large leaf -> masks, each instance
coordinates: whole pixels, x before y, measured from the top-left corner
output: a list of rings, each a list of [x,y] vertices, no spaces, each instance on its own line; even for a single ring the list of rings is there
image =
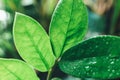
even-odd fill
[[[0,58],[0,80],[39,80],[39,79],[36,74],[35,72],[30,66],[23,62],[19,60],[11,59],[4,59]]]
[[[102,36],[94,38],[85,41],[73,47],[67,51],[65,53],[62,57],[61,61],[60,61],[59,65],[62,71],[71,75],[79,77],[89,77],[105,79],[114,78],[120,77],[120,66],[119,68],[120,62],[120,37],[110,36]]]
[[[75,45],[81,41],[85,34],[87,27],[87,13],[86,8],[82,2],[82,0],[60,0],[53,14],[50,26],[50,37],[51,41],[56,57],[58,57],[65,51],[71,47]]]
[[[32,65],[37,69],[41,71],[47,71],[53,66],[55,61],[55,57],[54,57],[50,43],[49,37],[40,24],[33,19],[25,15],[18,13],[17,13],[15,17],[14,26],[14,39],[15,45],[21,57],[26,61]]]

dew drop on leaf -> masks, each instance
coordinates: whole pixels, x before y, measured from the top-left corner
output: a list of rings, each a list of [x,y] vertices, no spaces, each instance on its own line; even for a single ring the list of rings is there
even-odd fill
[[[87,69],[90,67],[88,66],[84,67]]]
[[[72,50],[71,48],[69,52],[68,50],[63,56],[61,60],[62,63],[66,62],[67,63],[66,66],[72,66],[72,68],[75,67],[76,67],[77,70],[75,70],[75,69],[71,71],[71,68],[69,70],[65,71],[66,70],[62,67],[63,65],[64,64],[60,64],[60,68],[63,69],[61,70],[71,75],[78,77],[84,77],[99,78],[101,80],[106,79],[104,80],[108,79],[112,79],[117,78],[120,76],[120,54],[117,53],[120,53],[120,45],[117,44],[120,44],[120,39],[119,37],[103,36],[103,39],[102,37],[98,37],[87,40],[74,47]],[[72,65],[71,65],[68,65],[71,63],[72,61]],[[114,38],[114,42],[113,40],[112,38]],[[65,58],[70,57],[67,59]],[[80,75],[78,74],[79,72],[80,74]],[[73,55],[70,55],[71,54]]]
[[[110,77],[114,76],[113,75],[112,72],[109,76]]]
[[[76,69],[76,67],[73,67],[73,69]]]
[[[95,48],[98,48],[98,45],[96,45]]]
[[[110,69],[107,70],[110,72]]]
[[[90,70],[90,66],[85,66],[85,68],[86,72]]]
[[[110,64],[114,64],[113,60]]]
[[[106,42],[106,44],[109,44],[109,42]]]
[[[116,73],[116,75],[120,75],[120,73]]]
[[[115,72],[115,70],[112,70],[112,72]]]
[[[94,73],[93,71],[93,75],[96,75],[95,71]]]

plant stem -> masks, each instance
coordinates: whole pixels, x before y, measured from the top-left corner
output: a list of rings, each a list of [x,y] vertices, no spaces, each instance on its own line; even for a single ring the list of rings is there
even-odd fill
[[[59,57],[58,60],[57,58],[54,65],[48,72],[48,74],[46,80],[51,80],[52,74],[56,66],[60,59]]]
[[[53,69],[53,68],[48,71],[47,79],[45,80],[50,80],[52,75]]]

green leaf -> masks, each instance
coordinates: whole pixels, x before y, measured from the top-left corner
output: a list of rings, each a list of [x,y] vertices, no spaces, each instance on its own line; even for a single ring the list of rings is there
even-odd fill
[[[36,74],[34,70],[31,68],[33,67],[31,67],[22,61],[14,59],[4,59],[0,58],[0,80],[39,80],[39,79]]]
[[[115,3],[114,6],[113,13],[111,21],[110,25],[111,23],[110,28],[110,34],[114,34],[116,23],[117,25],[117,21],[119,17],[120,11],[120,4],[119,6],[120,0],[115,0],[114,3]]]
[[[120,62],[120,37],[110,36],[101,36],[99,37],[91,38],[91,39],[84,41],[73,47],[65,52],[59,64],[61,70],[66,73],[77,77],[84,77],[82,78],[88,77],[104,79],[108,79],[120,77],[120,66],[119,68]]]
[[[55,56],[58,57],[62,55],[62,53],[71,47],[79,43],[83,38],[86,32],[87,26],[87,12],[86,8],[83,3],[82,0],[60,0],[53,14],[50,26],[50,37],[53,49],[54,49]]]
[[[48,71],[54,64],[55,60],[55,56],[53,54],[52,49],[50,44],[50,40],[47,34],[39,23],[33,19],[25,15],[18,13],[17,13],[15,17],[14,26],[14,31],[13,29],[14,34],[12,35],[14,35],[14,39],[15,45],[21,57],[30,64],[34,66],[37,70],[44,72],[44,71]]]
[[[6,0],[2,0],[2,1],[5,6],[4,7],[6,11],[11,13],[12,14],[16,11],[25,12],[23,11],[24,9],[21,3],[22,0],[10,0],[12,1]]]

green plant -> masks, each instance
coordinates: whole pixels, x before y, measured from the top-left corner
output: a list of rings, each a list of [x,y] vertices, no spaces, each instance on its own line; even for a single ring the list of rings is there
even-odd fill
[[[20,13],[16,13],[14,24],[13,33],[15,45],[20,55],[26,62],[20,61],[22,60],[10,59],[5,59],[1,58],[0,61],[0,80],[39,80],[34,70],[35,69],[42,72],[47,72],[48,70],[48,75],[46,80],[51,80],[52,78],[52,70],[53,72],[55,65],[59,65],[60,69],[64,72],[71,75],[82,78],[88,77],[104,79],[109,79],[116,78],[120,76],[120,70],[119,66],[120,62],[119,54],[120,50],[120,38],[115,36],[101,36],[82,41],[87,29],[87,12],[85,7],[81,0],[60,0],[53,14],[50,26],[49,37],[47,34],[39,23],[33,19],[27,16]]]
[[[114,34],[115,32],[115,28],[117,21],[119,17],[120,11],[120,4],[119,6],[120,0],[116,0],[114,4],[114,8],[112,17],[110,27],[110,34]]]

